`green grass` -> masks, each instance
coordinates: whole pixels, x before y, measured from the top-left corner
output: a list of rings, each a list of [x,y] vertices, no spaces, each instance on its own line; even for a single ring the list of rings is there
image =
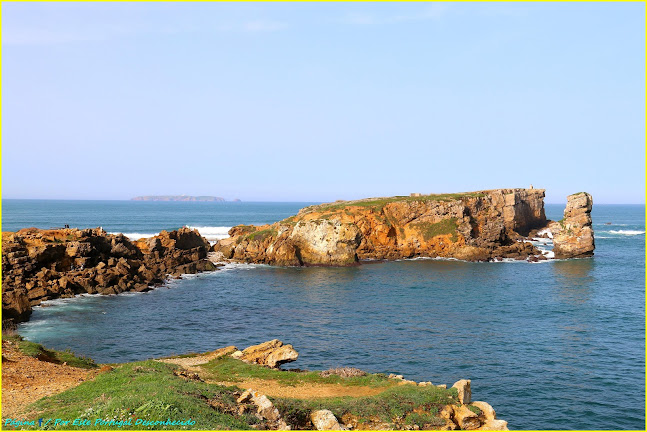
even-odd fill
[[[233,388],[228,388],[193,380],[189,380],[173,375],[174,366],[154,361],[146,361],[125,364],[109,372],[98,375],[94,380],[85,382],[76,387],[56,395],[41,399],[28,408],[35,413],[33,418],[72,419],[87,419],[91,424],[82,426],[62,425],[54,426],[53,421],[44,429],[118,429],[115,425],[95,425],[95,419],[112,419],[116,421],[131,421],[132,426],[124,426],[123,429],[208,429],[212,430],[235,429],[250,429],[249,425],[257,422],[256,418],[249,414],[237,415],[237,406]],[[195,420],[195,425],[156,425],[148,426],[136,425],[136,419],[149,421],[178,420]]]
[[[241,234],[250,233],[256,231],[256,227],[253,225],[238,225],[234,227],[237,228],[241,231],[242,231]]]
[[[77,356],[72,352],[68,350],[62,351],[51,350],[44,347],[42,345],[25,340],[20,335],[3,335],[3,340],[9,340],[17,343],[18,349],[25,355],[49,362],[59,364],[67,363],[68,366],[90,369],[99,367],[91,358],[81,356]]]
[[[252,240],[256,240],[261,241],[268,237],[276,237],[277,235],[277,230],[273,229],[269,228],[271,229],[266,229],[258,231],[253,232],[250,234],[245,235],[245,239]]]
[[[448,218],[450,219],[445,219],[437,223],[412,223],[411,225],[420,231],[424,239],[428,241],[437,236],[450,234],[452,235],[451,239],[453,242],[457,241],[457,218]]]
[[[356,201],[352,201],[314,206],[308,208],[312,210],[319,211],[341,209],[348,207],[367,207],[380,211],[388,204],[396,202],[423,202],[446,201],[452,201],[475,197],[482,197],[486,194],[477,192],[472,192],[468,193],[460,193],[438,194],[425,195],[417,197],[405,196],[399,196]]]
[[[423,412],[425,423],[444,424],[436,415],[441,407],[447,404],[455,403],[455,399],[451,399],[450,395],[456,397],[455,391],[439,388],[434,386],[422,387],[411,385],[399,385],[388,389],[374,396],[360,397],[345,397],[302,400],[282,398],[273,398],[273,402],[289,424],[303,425],[311,411],[321,409],[329,409],[339,419],[348,414],[356,418],[360,426],[368,424],[376,419],[390,424],[395,420],[405,424],[415,424],[424,419],[419,416],[414,415],[414,410]]]
[[[212,360],[207,364],[202,366],[204,370],[208,372],[210,378],[217,381],[238,382],[242,382],[248,379],[261,379],[274,380],[283,385],[289,385],[294,386],[306,383],[339,384],[350,386],[387,387],[393,385],[393,381],[380,374],[368,374],[364,376],[352,377],[345,378],[335,375],[324,377],[320,376],[318,372],[293,372],[276,370],[257,365],[249,364],[226,356]]]
[[[413,412],[407,415],[404,421],[405,424],[410,425],[417,425],[421,429],[426,429],[432,426],[442,426],[446,423],[445,419],[441,418],[436,415],[437,411],[433,413],[421,413]]]
[[[481,410],[481,409],[475,406],[471,405],[467,405],[468,409],[469,409],[474,413],[477,415],[480,415],[482,411]]]

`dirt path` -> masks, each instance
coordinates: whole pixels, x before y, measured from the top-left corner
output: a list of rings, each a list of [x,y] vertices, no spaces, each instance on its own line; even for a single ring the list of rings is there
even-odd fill
[[[14,342],[8,341],[2,341],[2,418],[23,418],[26,414],[26,407],[30,404],[43,397],[59,393],[69,388],[74,387],[86,380],[91,379],[98,374],[97,370],[91,370],[45,362],[32,357],[26,356],[18,350]]]
[[[236,386],[243,389],[252,389],[271,397],[280,397],[302,399],[309,399],[347,396],[351,397],[372,396],[380,393],[387,389],[385,387],[351,386],[346,386],[338,384],[305,383],[293,386],[289,385],[283,385],[274,380],[267,380],[254,379],[236,382],[224,382],[208,380],[205,382],[229,386]]]
[[[229,386],[236,386],[243,389],[252,389],[271,397],[281,397],[303,399],[338,397],[347,396],[351,397],[372,396],[382,392],[388,387],[348,386],[337,384],[311,383],[304,383],[297,385],[289,385],[281,384],[277,380],[259,379],[249,379],[242,381],[231,382],[227,381],[217,381],[208,379],[209,374],[199,366],[227,353],[233,352],[232,347],[227,347],[207,354],[193,357],[160,359],[161,362],[178,365],[203,377],[207,383]]]
[[[223,355],[236,351],[236,347],[232,346],[222,348],[206,354],[189,357],[178,357],[161,359],[157,359],[157,361],[165,363],[179,365],[185,369],[198,372],[202,370],[199,365],[208,363],[210,361]]]

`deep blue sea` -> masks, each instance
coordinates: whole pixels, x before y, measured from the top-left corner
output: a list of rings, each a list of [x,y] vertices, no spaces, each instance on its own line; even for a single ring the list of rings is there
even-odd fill
[[[166,286],[147,293],[112,296],[87,296],[48,302],[48,307],[36,307],[30,321],[19,326],[19,334],[53,348],[72,350],[102,362],[121,362],[191,352],[202,352],[232,344],[241,348],[274,338],[293,344],[301,356],[291,367],[318,369],[349,365],[372,372],[399,373],[410,379],[450,384],[464,377],[472,380],[473,399],[489,401],[511,429],[645,429],[645,217],[643,205],[594,205],[593,215],[597,249],[594,258],[536,263],[517,262],[475,263],[442,260],[415,260],[366,264],[347,268],[285,268],[232,264],[216,272],[170,281]],[[227,228],[240,223],[269,223],[291,215],[309,203],[198,203],[103,201],[31,201],[3,200],[2,229],[10,231],[25,227],[101,227],[110,232],[123,232],[135,237],[186,226],[196,227],[212,240],[225,236]],[[564,206],[546,205],[549,219],[561,219]]]

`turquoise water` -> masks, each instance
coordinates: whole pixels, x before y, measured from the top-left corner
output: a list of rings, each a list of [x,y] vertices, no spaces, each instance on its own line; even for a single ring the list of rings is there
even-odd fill
[[[68,348],[102,362],[128,361],[173,354],[205,351],[231,344],[243,347],[276,337],[294,345],[301,355],[294,367],[317,369],[349,365],[373,372],[397,372],[411,379],[451,384],[462,377],[472,379],[474,399],[489,401],[512,429],[644,429],[645,365],[644,207],[595,205],[593,214],[597,248],[595,258],[537,263],[470,263],[454,261],[422,260],[367,264],[348,268],[278,268],[265,266],[229,265],[224,270],[172,281],[165,287],[147,293],[112,296],[87,296],[50,302],[50,307],[36,308],[30,322],[21,325],[18,332],[30,339],[58,349]],[[26,226],[103,226],[107,231],[148,232],[181,226],[226,227],[238,223],[263,223],[284,218],[306,204],[77,202],[71,206],[64,202],[3,201],[3,231]],[[563,206],[546,205],[548,218],[560,219]]]

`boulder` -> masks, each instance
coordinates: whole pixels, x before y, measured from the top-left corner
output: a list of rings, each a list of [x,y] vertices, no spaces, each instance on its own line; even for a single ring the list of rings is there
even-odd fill
[[[492,406],[486,402],[480,401],[475,401],[470,404],[480,409],[485,419],[490,420],[494,420],[496,417],[496,413]]]
[[[270,400],[264,395],[256,391],[251,391],[250,401],[257,406],[257,413],[262,417],[267,420],[276,421],[280,420],[280,414],[278,410],[274,406]]]
[[[558,222],[552,222],[548,225],[552,233],[554,246],[553,251],[556,258],[564,258],[585,257],[592,256],[595,248],[594,235],[592,224],[591,213],[593,201],[591,195],[585,192],[581,192],[567,197],[567,203],[564,213],[564,218]]]
[[[318,410],[314,411],[310,414],[310,418],[316,430],[341,430],[343,429],[340,425],[337,419],[331,411],[327,410]]]
[[[462,404],[469,404],[471,401],[471,380],[462,379],[453,384],[452,388],[456,388],[458,392],[458,401]]]
[[[284,345],[278,338],[258,345],[251,346],[243,350],[240,359],[246,362],[269,366],[272,368],[278,368],[280,365],[297,360],[298,356],[298,352],[293,349],[292,345]]]
[[[454,409],[452,405],[446,405],[440,409],[439,414],[440,417],[448,420],[452,420],[454,417]]]
[[[485,420],[479,430],[494,430],[505,431],[509,430],[507,426],[507,421],[501,420],[491,419],[487,419],[489,420]]]
[[[481,426],[481,422],[477,414],[470,410],[467,405],[462,405],[458,406],[454,406],[454,420],[457,425],[463,430],[473,430],[478,428]]]

